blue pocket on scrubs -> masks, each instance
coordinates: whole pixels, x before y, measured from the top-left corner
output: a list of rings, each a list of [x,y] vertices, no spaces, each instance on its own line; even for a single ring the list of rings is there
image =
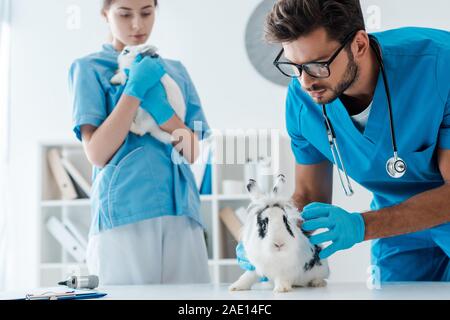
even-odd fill
[[[105,229],[108,229],[112,228],[112,224],[110,215],[109,200],[109,190],[112,176],[115,171],[116,167],[115,165],[107,165],[99,171],[92,185],[91,192],[91,209],[93,218],[91,228],[91,234],[94,234]]]
[[[173,171],[174,179],[177,183],[174,183],[175,209],[175,213],[178,215],[182,215],[184,213],[196,213],[200,211],[200,199],[199,194],[192,171],[186,164],[182,163],[183,164],[173,164]]]
[[[149,211],[156,211],[160,207],[157,193],[159,187],[154,178],[151,161],[147,153],[146,147],[139,147],[126,155],[117,165],[111,179],[109,191],[109,209],[112,221],[116,221],[120,224],[133,221],[132,215],[135,217],[141,214],[149,213]]]
[[[407,172],[405,178],[408,177],[412,182],[423,183],[431,183],[429,182],[443,183],[443,179],[438,167],[437,162],[436,145],[434,144],[420,151],[409,153],[403,155],[405,161],[407,165]]]

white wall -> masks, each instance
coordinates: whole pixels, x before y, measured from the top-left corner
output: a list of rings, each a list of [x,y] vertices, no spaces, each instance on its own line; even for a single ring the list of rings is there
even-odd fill
[[[8,276],[9,287],[14,289],[32,286],[36,278],[30,270],[36,270],[37,254],[36,237],[37,197],[37,145],[39,141],[74,139],[71,130],[71,107],[68,102],[67,91],[67,73],[71,62],[76,58],[97,50],[107,37],[106,27],[99,13],[99,0],[14,0],[12,6],[13,15],[12,72],[11,157],[14,180],[11,184],[14,201],[17,251],[15,273]],[[262,79],[251,66],[244,50],[244,33],[247,19],[259,1],[255,0],[191,0],[162,0],[154,40],[164,56],[182,60],[190,72],[201,96],[207,116],[213,128],[284,128],[284,102],[285,90]],[[417,25],[450,29],[448,14],[450,7],[448,0],[394,0],[363,1],[364,9],[373,3],[381,8],[381,29],[406,25]],[[350,251],[336,254],[332,259],[333,279],[365,281],[368,263],[368,244],[363,244]],[[336,187],[335,202],[350,210],[368,209],[369,196],[367,192],[357,189],[357,194],[350,202],[342,196],[342,192]],[[81,9],[81,24],[79,29],[71,30],[67,28],[67,10],[72,4]]]

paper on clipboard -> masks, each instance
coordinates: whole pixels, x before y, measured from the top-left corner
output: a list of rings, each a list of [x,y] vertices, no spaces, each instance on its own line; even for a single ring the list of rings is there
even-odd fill
[[[95,290],[76,290],[59,287],[54,288],[40,289],[25,295],[25,300],[56,300],[79,299],[87,299],[98,298],[102,297],[106,295],[106,293],[102,293]]]
[[[58,300],[81,299],[91,299],[100,298],[108,294],[94,290],[76,290],[65,287],[59,286],[55,287],[43,288],[37,289],[30,292],[26,292],[19,293],[19,292],[4,294],[0,294],[0,300]]]

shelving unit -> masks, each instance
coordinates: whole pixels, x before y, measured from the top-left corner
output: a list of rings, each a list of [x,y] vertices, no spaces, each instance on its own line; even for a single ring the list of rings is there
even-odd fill
[[[287,197],[292,193],[294,184],[294,159],[290,150],[290,141],[286,135],[271,136],[264,134],[228,134],[224,136],[214,136],[210,141],[213,154],[211,179],[212,187],[212,195],[200,195],[201,203],[201,213],[206,229],[206,236],[211,280],[215,283],[226,283],[234,281],[239,277],[242,271],[237,265],[235,254],[236,242],[219,218],[219,211],[227,206],[235,209],[248,206],[250,199],[249,195],[245,192],[234,194],[224,194],[221,182],[226,179],[239,180],[243,181],[245,164],[241,162],[236,163],[237,158],[252,158],[259,157],[262,150],[265,155],[271,156],[275,163],[279,163],[279,167],[274,174],[282,173],[286,175],[288,184],[285,192]],[[39,150],[40,154],[38,167],[40,172],[39,191],[39,231],[38,248],[39,252],[38,271],[39,286],[54,286],[57,282],[72,274],[88,274],[86,264],[76,262],[62,247],[46,228],[46,222],[50,217],[55,216],[63,221],[68,220],[77,227],[87,240],[90,223],[90,199],[62,200],[54,179],[47,162],[47,153],[51,148],[70,149],[72,153],[79,152],[79,159],[77,166],[90,181],[91,168],[85,156],[81,145],[64,142],[41,143]],[[239,150],[244,150],[245,154],[238,155],[233,164],[226,160],[231,154],[233,147],[235,152]],[[258,145],[262,148],[254,148],[254,141],[259,140]]]

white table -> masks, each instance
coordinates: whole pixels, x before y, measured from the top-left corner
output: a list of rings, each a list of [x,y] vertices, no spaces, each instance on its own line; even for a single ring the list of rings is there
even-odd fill
[[[354,299],[359,300],[426,300],[430,299],[443,300],[450,300],[450,283],[399,283],[386,285],[382,285],[380,289],[369,289],[365,283],[330,283],[327,287],[321,288],[295,288],[292,292],[286,293],[274,293],[270,287],[258,286],[251,291],[229,292],[227,284],[217,285],[163,285],[141,286],[114,286],[101,288],[99,289],[109,294],[103,299],[130,299],[137,300],[146,299],[169,300],[277,300],[350,300]]]
[[[292,292],[275,294],[269,286],[256,285],[252,291],[228,292],[228,284],[214,285],[159,285],[137,286],[120,286],[100,287],[98,290],[109,294],[101,299],[140,300],[430,300],[450,300],[450,283],[414,282],[416,283],[395,283],[383,286],[379,289],[369,289],[365,283],[331,283],[325,288],[295,288]],[[23,293],[5,292],[0,294],[0,299],[6,299],[25,295]]]

